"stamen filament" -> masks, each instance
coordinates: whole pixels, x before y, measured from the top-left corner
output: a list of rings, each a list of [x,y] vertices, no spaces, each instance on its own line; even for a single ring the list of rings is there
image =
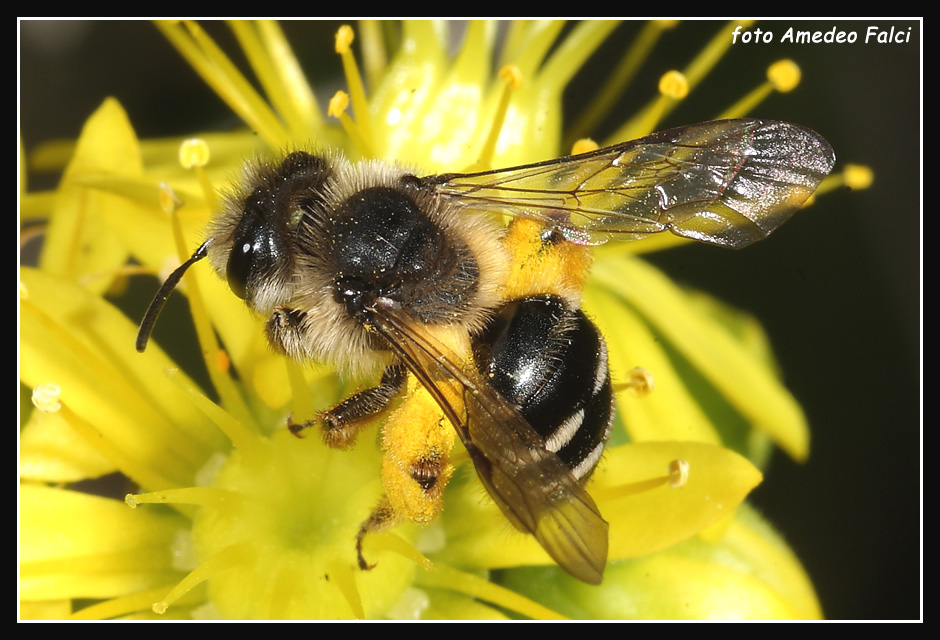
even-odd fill
[[[733,21],[722,27],[702,51],[681,72],[688,86],[688,92],[692,91],[714,67],[731,45],[732,41],[728,34],[728,29],[733,31],[739,24],[745,29],[752,21]],[[634,139],[647,135],[656,129],[661,121],[670,113],[677,103],[676,101],[669,102],[663,101],[661,96],[657,96],[648,105],[620,127],[609,139],[608,144]]]
[[[336,33],[336,52],[340,54],[346,79],[347,85],[361,135],[367,143],[367,147],[372,147],[372,138],[369,106],[361,76],[350,46],[354,38],[354,31],[347,25],[343,25]]]
[[[220,571],[234,568],[242,564],[251,564],[250,558],[253,554],[252,545],[245,543],[238,543],[224,549],[205,561],[189,574],[165,595],[162,600],[153,603],[152,608],[155,613],[163,615],[170,605],[201,583],[207,580]]]
[[[142,612],[151,609],[152,604],[156,598],[162,597],[169,587],[163,586],[156,588],[131,594],[97,603],[73,613],[68,620],[107,620],[138,612]]]
[[[652,477],[647,479],[613,486],[603,487],[592,487],[591,492],[594,499],[600,503],[606,503],[623,498],[637,495],[658,489],[670,483],[670,477],[668,473],[665,475]]]
[[[228,412],[212,401],[190,385],[184,385],[179,376],[171,376],[172,380],[178,383],[181,388],[188,393],[194,405],[204,413],[223,434],[229,439],[233,446],[249,458],[256,455],[258,447],[265,441],[257,435],[257,431],[252,431]]]
[[[743,97],[736,103],[720,114],[717,119],[737,118],[745,116],[754,110],[764,99],[775,91],[784,92],[792,91],[800,82],[800,69],[792,60],[780,60],[770,66],[767,72],[767,80]]]
[[[434,572],[420,573],[416,576],[416,583],[439,588],[447,589],[487,601],[496,605],[522,614],[532,619],[541,620],[561,620],[566,619],[556,612],[510,590],[487,581],[477,576],[459,571],[441,563],[436,563]]]
[[[177,489],[169,489],[146,493],[136,494],[128,494],[125,498],[125,503],[133,509],[142,504],[180,504],[193,505],[214,508],[232,508],[236,502],[245,502],[243,495],[233,491],[214,487],[188,487]]]
[[[874,179],[874,174],[870,167],[864,165],[846,164],[841,172],[837,173],[831,174],[822,182],[812,197],[813,199],[817,196],[839,188],[846,187],[855,190],[860,190],[869,188]]]
[[[372,150],[363,132],[356,122],[345,111],[349,103],[349,95],[339,89],[330,101],[328,108],[328,116],[338,118],[344,130],[351,139],[358,150],[361,156],[367,158],[374,157]]]
[[[661,20],[652,20],[647,22],[631,46],[625,53],[608,81],[604,84],[596,98],[592,99],[585,110],[568,130],[566,146],[571,146],[575,140],[589,135],[608,114],[618,99],[623,95],[641,66],[646,60],[655,45],[664,31],[675,26],[677,21]]]
[[[501,97],[488,134],[480,153],[478,160],[470,171],[481,171],[491,169],[492,161],[498,139],[503,127],[512,95],[522,84],[523,79],[519,68],[514,65],[507,65],[500,70],[498,75],[505,83]]]

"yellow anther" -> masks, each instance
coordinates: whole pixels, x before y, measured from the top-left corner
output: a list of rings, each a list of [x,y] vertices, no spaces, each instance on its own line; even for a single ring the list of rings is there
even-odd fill
[[[172,214],[179,210],[184,204],[182,200],[177,196],[174,189],[166,182],[161,182],[158,186],[159,203],[161,210],[168,214]]]
[[[41,411],[47,413],[53,413],[59,411],[61,405],[59,398],[61,394],[61,390],[59,386],[53,383],[43,383],[34,387],[32,394],[32,402],[35,407]]]
[[[798,65],[793,61],[788,59],[784,59],[771,64],[767,71],[767,78],[776,90],[782,93],[788,92],[794,89],[799,84],[801,77],[801,71]]]
[[[499,78],[506,82],[508,86],[511,90],[516,90],[521,87],[523,80],[523,76],[521,70],[515,65],[510,64],[502,67],[498,73]]]
[[[689,85],[685,76],[680,71],[672,70],[667,72],[661,77],[658,88],[661,94],[667,97],[678,100],[687,97],[689,90]]]
[[[223,372],[228,372],[231,365],[231,361],[227,351],[223,349],[219,349],[216,353],[216,364],[218,371]]]
[[[635,367],[628,372],[625,384],[628,391],[635,397],[643,397],[654,391],[654,379],[652,373],[648,370],[642,367]]]
[[[578,140],[573,144],[571,153],[574,155],[585,153],[598,149],[599,147],[598,143],[589,138],[583,138]]]
[[[342,25],[335,34],[335,51],[339,54],[343,54],[348,53],[350,45],[351,45],[354,39],[354,33],[352,28],[348,25]]]
[[[670,488],[680,488],[687,483],[689,475],[690,465],[688,461],[683,459],[675,459],[670,462],[668,466],[669,484]]]
[[[872,184],[874,177],[873,172],[869,166],[862,165],[846,164],[843,171],[844,177],[844,182],[849,188],[858,190],[867,188]]]
[[[183,141],[180,146],[179,153],[179,162],[184,169],[190,169],[196,167],[203,167],[209,162],[210,154],[208,145],[204,140],[197,138],[192,138]]]
[[[338,90],[330,100],[328,107],[328,116],[339,118],[345,111],[349,104],[349,98],[348,94],[341,90]]]

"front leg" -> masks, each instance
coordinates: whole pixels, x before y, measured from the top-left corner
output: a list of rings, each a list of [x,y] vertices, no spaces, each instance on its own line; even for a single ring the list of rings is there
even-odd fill
[[[407,377],[406,368],[400,364],[393,364],[385,370],[379,385],[356,393],[343,400],[331,408],[320,413],[311,420],[297,424],[288,419],[288,428],[296,437],[303,437],[302,432],[313,425],[319,426],[325,443],[332,448],[343,449],[349,448],[355,443],[358,433],[364,422],[381,414],[401,392]]]

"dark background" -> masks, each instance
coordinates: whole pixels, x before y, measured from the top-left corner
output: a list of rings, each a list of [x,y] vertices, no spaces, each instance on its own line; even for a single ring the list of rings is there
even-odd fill
[[[868,164],[875,172],[875,184],[866,191],[829,193],[767,240],[739,253],[694,245],[650,257],[677,280],[702,289],[759,317],[771,337],[788,385],[808,413],[813,435],[810,461],[801,466],[776,453],[764,483],[751,499],[787,538],[811,574],[827,618],[922,619],[922,416],[921,93],[921,24],[914,22],[876,23],[883,28],[913,26],[908,44],[863,44],[867,22],[834,20],[825,22],[762,22],[757,27],[774,32],[776,44],[736,45],[706,80],[669,118],[662,128],[710,119],[759,82],[768,63],[788,56],[803,68],[803,82],[794,93],[770,97],[752,115],[801,123],[821,132],[837,151],[837,171],[846,162]],[[83,122],[108,94],[118,97],[141,137],[179,135],[236,125],[236,121],[148,22],[47,23],[25,22],[20,23],[20,134],[27,150],[43,140],[76,137]],[[665,36],[619,108],[617,119],[647,103],[662,71],[683,67],[723,25],[718,22],[686,22]],[[284,28],[318,87],[341,67],[332,50],[336,23],[290,23]],[[858,31],[861,41],[853,44],[780,45],[779,38],[790,25],[798,29]],[[590,96],[611,64],[603,61],[587,69],[568,95],[567,109],[576,110],[578,95]],[[602,55],[618,56],[640,27],[627,23],[614,33]]]

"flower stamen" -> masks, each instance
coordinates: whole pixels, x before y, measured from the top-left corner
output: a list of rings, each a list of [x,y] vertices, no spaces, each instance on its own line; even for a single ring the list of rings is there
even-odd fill
[[[47,413],[53,413],[57,412],[61,409],[62,405],[59,399],[61,394],[61,388],[57,385],[53,383],[44,383],[34,387],[32,395],[32,402],[35,407],[41,411]]]
[[[588,132],[594,130],[613,108],[617,101],[624,93],[658,41],[660,37],[665,31],[674,28],[679,22],[675,20],[652,20],[647,22],[630,47],[624,54],[614,71],[596,96],[569,130],[569,140],[585,136]]]
[[[115,619],[122,616],[144,611],[150,609],[155,599],[161,597],[166,593],[167,586],[156,588],[131,594],[97,603],[73,613],[68,620],[102,620]]]
[[[728,35],[729,29],[733,31],[739,25],[746,29],[753,21],[733,21],[721,28],[706,46],[681,72],[687,84],[686,95],[692,91],[714,67],[731,46],[732,40]],[[607,144],[638,138],[647,135],[656,129],[663,118],[667,116],[677,104],[675,100],[664,102],[662,97],[662,96],[653,99],[649,105],[640,111],[617,130],[609,140]]]
[[[690,468],[690,464],[687,460],[681,459],[671,460],[668,466],[669,482],[670,488],[676,489],[685,486],[688,480]]]
[[[642,367],[635,367],[626,373],[626,380],[614,386],[618,390],[626,390],[634,397],[641,398],[646,396],[654,390],[654,379],[652,373],[648,370]]]
[[[153,603],[152,610],[156,613],[161,615],[165,613],[169,606],[200,584],[218,573],[227,569],[231,569],[243,564],[250,564],[251,545],[246,543],[236,543],[220,551],[199,565],[196,569],[191,572],[165,595],[162,600]]]
[[[344,130],[358,149],[361,156],[366,157],[373,157],[373,152],[367,141],[365,133],[359,125],[346,113],[350,100],[349,94],[339,89],[330,100],[327,113],[328,116],[338,118]]]
[[[372,140],[368,101],[364,85],[356,61],[350,46],[354,39],[353,29],[347,25],[342,25],[335,35],[335,50],[341,57],[344,73],[356,118],[362,136],[367,142]],[[368,149],[374,145],[367,144]]]
[[[423,585],[447,589],[475,597],[522,614],[534,620],[560,620],[565,618],[556,612],[512,591],[474,575],[459,571],[446,565],[437,563],[433,572],[417,574],[416,582]]]
[[[869,188],[873,182],[874,178],[874,174],[871,168],[866,165],[850,164],[846,164],[841,172],[831,174],[823,181],[818,189],[807,203],[808,205],[816,195],[822,194],[842,187],[846,187],[853,190],[861,190]]]
[[[719,119],[743,117],[748,114],[767,97],[775,91],[785,93],[797,88],[801,78],[801,71],[799,67],[793,60],[784,59],[771,64],[767,70],[767,80],[743,97],[737,102],[719,115]]]

